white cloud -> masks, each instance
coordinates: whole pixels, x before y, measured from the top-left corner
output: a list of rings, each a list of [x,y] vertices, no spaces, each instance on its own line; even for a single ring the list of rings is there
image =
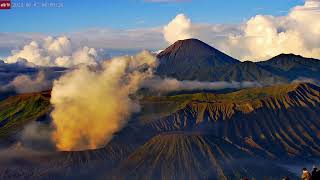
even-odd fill
[[[255,60],[253,61],[265,60],[281,53],[294,53],[309,57],[320,58],[320,1],[312,0],[308,0],[302,5],[294,7],[290,10],[286,16],[278,16],[258,15],[241,24],[222,24],[192,23],[190,19],[184,14],[179,14],[168,23],[162,27],[145,28],[135,29],[121,29],[99,28],[76,32],[72,32],[64,34],[72,39],[71,48],[73,52],[83,48],[84,45],[98,49],[102,48],[107,49],[151,49],[149,50],[163,49],[169,45],[165,42],[173,43],[177,40],[191,38],[197,38],[219,49],[232,56],[241,60]],[[23,48],[21,54],[33,58],[35,63],[42,64],[58,64],[68,66],[78,63],[72,61],[73,57],[69,52],[68,45],[68,41],[53,39],[51,42],[50,52],[48,49],[50,47],[42,48],[41,39],[44,35],[30,34],[21,35],[17,34],[0,33],[0,38],[5,40],[0,42],[0,49],[17,48],[34,37],[34,41],[38,47],[34,48],[31,43]],[[48,50],[51,55],[54,51],[67,55],[55,57],[53,61],[51,56],[45,55]],[[60,51],[62,47],[68,47]],[[89,55],[89,61],[93,55]],[[43,58],[41,62],[39,57]]]
[[[161,79],[161,78],[154,77],[154,78],[146,80],[142,86],[143,87],[162,93],[172,92],[177,91],[181,91],[188,90],[186,91],[195,90],[220,90],[226,88],[232,88],[236,89],[240,88],[255,87],[260,86],[262,85],[257,82],[249,82],[251,81],[237,82],[234,81],[232,82],[219,81],[213,82],[189,81],[188,80],[180,81],[176,79],[172,78]]]
[[[101,28],[92,28],[75,32],[66,33],[62,35],[68,37],[72,41],[72,45],[73,49],[83,47],[84,45],[93,48],[97,50],[102,49],[106,49],[137,50],[148,49],[152,50],[159,49],[166,47],[167,45],[166,41],[164,40],[162,31],[163,27],[159,26],[159,27],[144,28],[134,29],[123,29]],[[2,53],[5,55],[9,54],[7,52],[13,49],[21,49],[27,44],[33,41],[39,42],[44,40],[49,35],[37,33],[30,34],[30,33],[0,33],[0,54]]]
[[[65,36],[64,36],[54,39],[53,37],[49,37],[45,39],[44,44],[45,48],[47,49],[50,54],[57,56],[57,57],[62,56],[66,54],[70,54],[72,53],[72,49],[70,40]]]
[[[193,37],[204,41],[241,60],[247,60],[258,61],[270,58],[282,53],[294,53],[309,57],[320,58],[320,1],[312,0],[308,0],[304,5],[295,7],[291,9],[287,16],[279,16],[257,15],[244,23],[236,25],[200,24],[192,24],[190,19],[186,15],[180,14],[164,27],[164,36],[167,41],[171,43],[177,40]]]
[[[72,44],[71,40],[64,36],[55,38],[48,37],[38,41],[33,41],[26,45],[20,50],[13,51],[11,56],[7,57],[5,60],[6,63],[15,63],[24,60],[35,65],[40,66],[53,66],[70,67],[81,64],[96,64],[97,53],[95,49],[87,47],[77,48]]]
[[[246,22],[242,35],[230,36],[226,42],[230,46],[229,52],[244,60],[246,59],[251,60],[261,60],[269,58],[282,53],[294,53],[309,57],[320,58],[320,35],[320,1],[306,1],[304,5],[295,7],[291,10],[287,16],[281,17],[258,15]],[[238,46],[244,46],[245,48],[242,54],[235,53]]]
[[[40,71],[35,78],[33,78],[27,75],[22,75],[18,76],[4,88],[13,88],[16,92],[21,93],[38,92],[46,90],[49,90],[51,87],[51,81],[47,80],[46,77],[45,73],[42,71]]]
[[[165,40],[169,42],[170,43],[174,43],[175,41],[180,40],[187,39],[192,37],[191,26],[191,20],[187,18],[184,14],[178,14],[169,24],[164,27],[163,31]]]
[[[84,31],[74,32],[67,34],[72,40],[80,46],[84,44],[97,49],[101,48],[112,49],[140,49],[138,50],[147,49],[159,49],[164,47],[167,45],[163,37],[162,31],[162,27],[154,27],[152,28],[130,29],[121,29],[99,28],[89,29]]]

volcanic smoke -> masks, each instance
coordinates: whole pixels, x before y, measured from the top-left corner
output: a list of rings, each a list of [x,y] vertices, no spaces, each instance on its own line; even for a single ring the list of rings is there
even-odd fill
[[[131,56],[117,57],[104,62],[97,66],[82,66],[66,74],[54,82],[51,101],[53,105],[54,109],[51,115],[54,123],[55,129],[53,136],[57,148],[62,151],[72,151],[90,149],[95,149],[101,147],[111,140],[113,134],[123,127],[132,113],[139,111],[139,104],[130,98],[129,96],[137,91],[144,80],[152,77],[152,71],[156,65],[156,58],[150,53],[145,51],[135,56]]]
[[[58,149],[62,151],[73,151],[89,149],[95,149],[103,146],[109,142],[114,134],[122,128],[127,122],[131,114],[140,110],[140,106],[138,100],[133,100],[130,95],[134,95],[141,88],[147,88],[155,91],[164,92],[168,92],[180,90],[236,88],[258,86],[256,82],[210,82],[188,81],[179,81],[175,79],[161,78],[152,74],[158,63],[156,57],[147,51],[143,51],[135,56],[129,56],[117,57],[99,64],[90,66],[81,66],[67,73],[53,83],[51,102],[54,108],[51,114],[55,128],[52,137]]]

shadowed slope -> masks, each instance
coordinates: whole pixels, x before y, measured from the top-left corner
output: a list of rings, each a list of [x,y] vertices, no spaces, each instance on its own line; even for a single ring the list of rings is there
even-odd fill
[[[235,81],[239,82],[246,81],[256,81],[261,83],[262,84],[268,84],[268,85],[281,82],[289,83],[290,81],[285,77],[273,73],[273,71],[266,68],[257,63],[246,61],[247,62],[242,62],[237,64],[226,66],[220,69],[214,70],[221,73],[218,79],[215,80],[220,81]]]
[[[195,39],[187,39],[178,41],[157,55],[159,61],[159,65],[157,69],[157,73],[162,76],[174,77],[180,80],[199,80],[199,78],[204,79],[211,79],[212,73],[212,69],[216,67],[220,67],[225,65],[238,63],[240,62],[214,48],[199,40]]]
[[[272,69],[275,75],[284,76],[285,76],[292,81],[298,78],[311,78],[316,80],[320,80],[320,61],[316,59],[309,58],[305,58],[301,56],[292,54],[281,54],[267,61],[259,62],[259,64],[268,69]]]
[[[67,152],[38,152],[25,149],[13,148],[8,151],[14,154],[13,156],[9,154],[9,158],[3,157],[3,152],[0,152],[1,161],[0,162],[0,179],[12,180],[23,179],[39,179],[43,180],[60,179],[67,179],[65,180],[74,179],[83,180],[92,178],[97,179],[109,171],[119,163],[119,161],[126,159],[134,150],[134,145],[123,142],[113,142],[100,149],[83,151]]]
[[[267,177],[281,178],[281,176],[291,174],[276,166],[272,166],[268,163],[264,163],[262,167],[262,160],[259,164],[249,155],[235,146],[221,139],[218,139],[209,135],[186,134],[180,133],[174,133],[172,134],[165,134],[159,135],[153,138],[135,152],[121,165],[120,169],[114,179],[161,179],[165,180],[176,179],[217,179],[221,180],[225,179],[239,179],[243,177],[250,177],[250,179],[254,177],[260,179]]]

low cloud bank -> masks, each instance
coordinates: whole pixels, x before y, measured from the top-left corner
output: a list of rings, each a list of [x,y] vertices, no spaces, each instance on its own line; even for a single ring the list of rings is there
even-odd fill
[[[320,81],[319,80],[310,78],[309,78],[302,77],[298,78],[292,81],[292,83],[310,83],[318,85],[320,85]]]
[[[31,150],[42,152],[47,152],[55,150],[55,145],[53,141],[52,140],[51,135],[53,131],[53,127],[49,124],[41,122],[32,122],[23,128],[22,132],[19,135],[18,140],[21,145],[22,146]]]
[[[6,84],[0,85],[0,94],[8,93],[9,94],[13,94],[30,93],[51,90],[53,80],[57,78],[62,74],[65,72],[57,72],[49,70],[43,70],[39,69],[38,73],[37,71],[31,73],[27,73],[27,72],[20,75],[13,76],[11,81]]]
[[[222,81],[216,82],[212,82],[190,81],[179,81],[176,79],[168,78],[164,79],[158,78],[154,78],[156,79],[151,79],[146,81],[143,85],[144,88],[149,88],[152,90],[157,91],[161,93],[165,93],[177,91],[192,90],[219,90],[228,88],[232,89],[236,89],[252,87],[262,86],[260,83],[256,82],[245,81],[243,82],[228,82]]]
[[[26,61],[29,66],[49,66],[70,67],[82,64],[95,64],[98,56],[97,52],[94,48],[90,48],[86,46],[78,48],[72,42],[72,41],[65,36],[54,38],[50,36],[49,37],[36,41],[35,40],[24,46],[22,49],[13,51],[11,56],[7,57],[4,61],[7,63],[14,63],[22,61]]]
[[[71,70],[63,67],[29,67],[26,63],[21,61],[16,63],[8,64],[0,60],[0,100],[1,100],[11,95],[22,93],[27,93],[45,91],[51,89],[53,80],[57,79],[62,75]]]
[[[51,81],[49,81],[46,77],[45,73],[42,71],[41,71],[36,75],[37,76],[33,78],[27,75],[21,75],[16,77],[8,86],[14,88],[17,93],[24,93],[35,92],[39,92],[52,89],[51,88]]]

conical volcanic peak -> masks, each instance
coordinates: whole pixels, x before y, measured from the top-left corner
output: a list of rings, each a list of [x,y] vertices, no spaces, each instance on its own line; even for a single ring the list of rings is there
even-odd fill
[[[188,39],[184,40],[180,40],[176,42],[167,48],[165,50],[158,54],[158,59],[169,58],[181,59],[182,60],[191,57],[196,57],[197,61],[205,60],[204,58],[208,58],[207,60],[211,60],[212,65],[222,65],[227,64],[238,63],[239,61],[225,54],[205,43],[197,39]]]
[[[228,65],[240,63],[239,61],[225,54],[203,42],[199,40],[195,39],[187,39],[178,41],[157,55],[159,61],[159,65],[157,69],[157,74],[164,77],[172,77],[176,78],[180,80],[212,80],[212,77],[214,69]]]

